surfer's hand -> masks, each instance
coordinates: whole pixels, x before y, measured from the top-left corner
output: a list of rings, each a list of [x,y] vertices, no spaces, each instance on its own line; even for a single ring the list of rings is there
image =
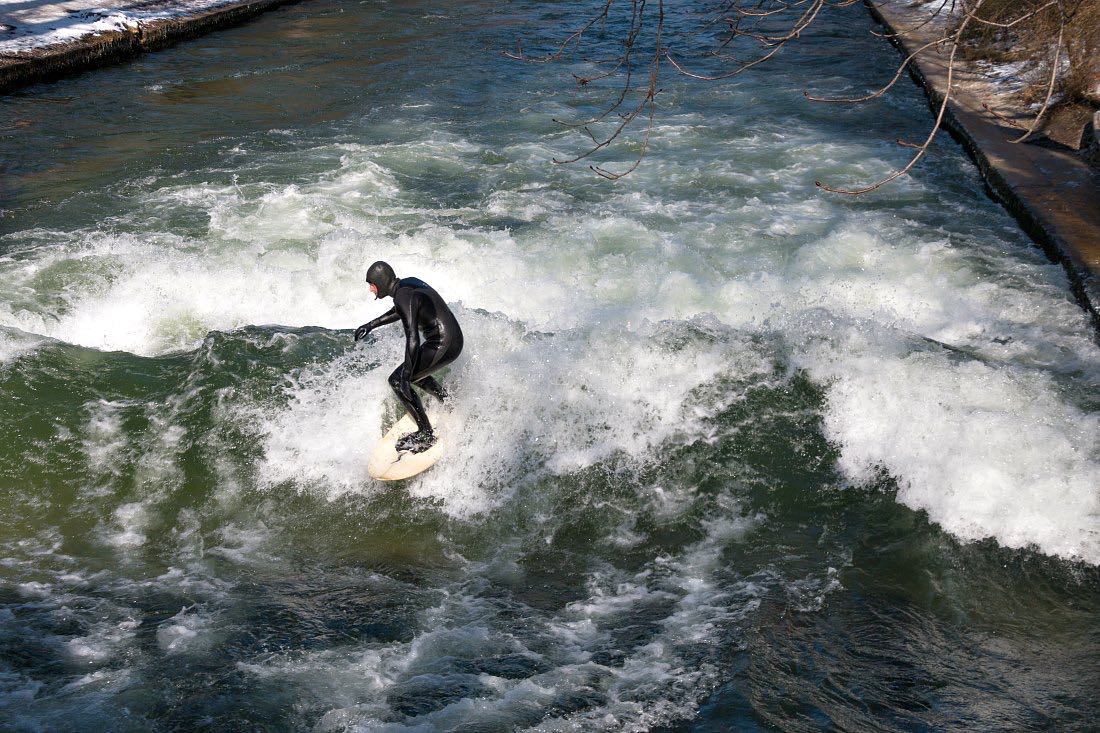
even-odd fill
[[[354,339],[356,342],[366,337],[371,331],[371,327],[369,323],[368,324],[364,324],[357,328],[354,334]]]

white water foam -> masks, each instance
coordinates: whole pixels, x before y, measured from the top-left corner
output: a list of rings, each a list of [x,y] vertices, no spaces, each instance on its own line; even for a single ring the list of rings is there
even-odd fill
[[[1047,373],[1030,368],[1049,364],[1051,349],[1059,349],[1062,368],[1086,371],[1086,379],[1095,383],[1100,370],[1097,348],[1088,337],[1083,315],[1066,299],[1052,300],[1040,281],[1031,292],[984,279],[960,251],[941,242],[914,245],[862,229],[848,229],[799,250],[790,267],[796,289],[776,300],[797,302],[803,313],[792,313],[799,340],[823,338],[796,353],[794,361],[829,388],[825,422],[827,436],[841,447],[841,468],[852,481],[862,482],[882,468],[899,480],[899,499],[966,541],[994,537],[1005,547],[1037,547],[1046,553],[1096,564],[1100,557],[1100,417],[1072,406]],[[990,361],[961,360],[953,352],[925,353],[931,347],[922,337],[966,348]],[[772,280],[781,294],[791,283]]]
[[[127,407],[125,403],[100,400],[85,406],[90,415],[83,431],[83,449],[92,470],[101,474],[113,475],[119,473],[125,452],[129,442],[122,425],[123,419],[122,411]]]
[[[931,519],[965,541],[993,537],[1007,547],[1037,547],[1048,553],[1100,564],[1100,415],[1083,413],[1065,403],[1046,375],[974,362],[959,364],[943,353],[918,353],[887,361],[878,355],[860,355],[817,362],[810,370],[816,377],[831,380],[825,423],[827,435],[841,446],[841,468],[854,481],[870,480],[880,468],[899,478],[898,499],[912,508],[926,510]]]
[[[49,275],[64,306],[0,312],[0,325],[99,348],[150,354],[195,346],[206,332],[266,323],[352,328],[382,310],[366,299],[361,269],[379,257],[429,281],[457,306],[467,330],[467,352],[446,379],[455,386],[454,419],[464,438],[440,470],[410,484],[410,491],[459,517],[489,510],[524,476],[582,470],[621,454],[642,461],[660,444],[710,438],[704,419],[721,407],[695,404],[692,393],[727,376],[761,372],[760,358],[741,338],[703,336],[675,349],[661,340],[701,318],[750,333],[776,334],[791,346],[790,359],[829,390],[824,424],[842,453],[841,469],[854,481],[864,481],[873,465],[891,472],[903,488],[897,498],[963,539],[992,536],[1009,547],[1033,545],[1050,554],[1097,562],[1095,417],[1042,374],[1077,374],[1087,384],[1100,384],[1100,355],[1057,267],[1009,250],[987,229],[958,242],[959,234],[919,230],[891,213],[849,213],[823,199],[798,200],[776,192],[807,173],[795,158],[750,202],[667,198],[700,174],[666,161],[640,176],[638,189],[612,193],[582,211],[553,186],[486,190],[481,206],[443,210],[418,200],[399,183],[422,167],[469,175],[479,168],[484,147],[433,131],[423,144],[341,145],[309,152],[336,162],[311,183],[177,186],[150,191],[143,206],[206,211],[211,224],[205,239],[160,234],[154,242],[96,231],[66,234],[62,244],[0,265],[27,288]],[[370,352],[305,370],[281,401],[257,411],[265,453],[258,472],[264,484],[301,480],[335,495],[367,487],[359,457],[381,430],[388,372],[399,360],[400,334],[379,331]],[[767,154],[790,141],[756,134],[744,140],[754,176],[771,176]],[[927,338],[967,351],[983,364],[912,355],[929,348]],[[522,145],[504,150],[515,173],[554,153]],[[1013,415],[1058,429],[1032,432],[1031,441],[1009,439]],[[971,390],[995,389],[1005,399],[1003,410],[977,410]],[[486,216],[533,222],[515,231],[477,225]],[[909,431],[893,442],[880,436],[904,414]],[[868,329],[891,334],[853,347],[852,335]],[[842,161],[855,153],[841,145],[817,152]],[[700,135],[695,125],[679,125],[677,137]],[[900,199],[925,195],[914,181]],[[894,402],[875,394],[878,390],[907,397]],[[725,176],[719,160],[704,175]],[[958,466],[940,460],[947,453],[958,456]],[[944,392],[914,387],[920,381]]]
[[[185,608],[161,625],[157,631],[157,643],[167,654],[195,654],[205,652],[215,642],[210,630],[212,621],[209,617],[192,609]]]
[[[523,332],[506,320],[460,310],[458,314],[468,333],[466,353],[442,380],[455,399],[447,423],[456,440],[437,470],[409,484],[410,495],[433,500],[452,516],[472,516],[498,505],[519,484],[545,473],[566,474],[586,469],[621,454],[643,464],[657,460],[659,446],[672,439],[689,440],[710,435],[709,418],[742,395],[734,389],[693,399],[692,393],[721,376],[740,379],[769,373],[771,362],[712,322],[687,326],[699,335],[685,339],[679,329],[644,323],[631,330],[617,326],[554,333]],[[289,390],[289,401],[284,408],[245,411],[247,422],[259,422],[265,449],[260,471],[264,482],[298,481],[341,493],[362,487],[366,480],[364,454],[382,433],[385,414],[397,407],[385,377],[402,360],[403,338],[398,328],[378,332],[373,343],[297,378]],[[367,358],[383,365],[364,374]]]
[[[140,681],[161,662],[141,638],[142,622],[156,622],[158,647],[168,654],[204,653],[218,638],[218,615],[201,609],[225,602],[230,584],[211,576],[209,568],[186,547],[180,549],[188,571],[174,568],[155,578],[131,577],[117,566],[93,571],[86,568],[86,558],[66,555],[60,549],[60,530],[50,527],[29,538],[4,540],[0,546],[9,578],[36,578],[9,584],[18,599],[0,610],[0,644],[9,649],[34,649],[33,661],[44,666],[22,664],[14,668],[0,664],[0,714],[9,727],[28,730],[55,729],[117,721],[109,699]],[[169,596],[188,598],[192,605],[169,620],[127,604],[126,599]],[[185,529],[194,518],[185,510],[180,517]],[[66,671],[60,676],[56,670],[59,664]]]
[[[0,327],[0,366],[24,354],[32,351],[46,341],[41,337],[12,330],[8,328]]]
[[[645,730],[692,714],[699,700],[722,674],[713,635],[744,622],[759,606],[760,598],[773,584],[786,582],[773,573],[759,574],[722,590],[712,576],[723,568],[720,557],[728,545],[738,542],[759,523],[756,518],[722,519],[706,523],[706,535],[674,563],[659,557],[634,574],[608,568],[590,574],[587,596],[550,613],[518,605],[511,609],[528,619],[521,631],[499,623],[502,599],[480,580],[484,567],[469,567],[468,580],[447,588],[440,603],[423,611],[414,639],[359,648],[290,653],[237,667],[250,674],[307,689],[320,704],[317,730],[410,731],[473,729],[487,726],[549,731],[582,730]],[[652,625],[650,636],[633,647],[616,645],[611,635],[628,619]],[[503,658],[528,668],[528,674],[516,677],[473,671],[481,661]],[[827,594],[839,586],[809,576],[796,581]],[[599,660],[598,653],[617,648],[625,655],[611,664]]]

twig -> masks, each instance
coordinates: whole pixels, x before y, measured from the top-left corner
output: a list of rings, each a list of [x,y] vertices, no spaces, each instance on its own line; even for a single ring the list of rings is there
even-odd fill
[[[917,55],[931,46],[942,43],[944,39],[937,39],[922,46],[905,58],[899,66],[890,82],[876,92],[862,97],[850,98],[825,98],[812,96],[806,90],[803,93],[805,97],[813,101],[829,103],[856,103],[870,100],[879,97],[891,88],[899,79],[908,65]]]
[[[1024,129],[1019,123],[1005,116],[988,105],[988,103],[983,102],[981,106],[986,111],[999,120],[1009,125],[1018,129]]]
[[[1011,143],[1021,143],[1031,136],[1049,107],[1057,77],[1058,67],[1061,56],[1061,49],[1065,25],[1065,14],[1060,12],[1060,22],[1058,35],[1051,64],[1051,74],[1045,99],[1038,113],[1024,134],[1017,138],[1010,140]]]
[[[941,126],[951,95],[956,53],[958,52],[960,38],[971,20],[984,1],[977,0],[973,10],[967,14],[954,36],[949,57],[945,92],[936,117],[935,122],[925,142],[919,147],[918,151],[908,163],[902,168],[873,184],[859,189],[845,189],[833,187],[825,184],[820,181],[815,181],[815,186],[831,192],[849,195],[858,195],[873,191],[907,173],[927,151]]]

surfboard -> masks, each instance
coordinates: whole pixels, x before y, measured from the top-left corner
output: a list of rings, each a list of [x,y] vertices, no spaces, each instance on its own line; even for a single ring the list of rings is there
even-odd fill
[[[403,480],[417,475],[434,465],[446,451],[446,433],[444,421],[440,419],[440,415],[429,413],[429,418],[434,428],[437,440],[430,448],[419,453],[413,453],[409,451],[397,451],[396,442],[405,435],[416,431],[417,427],[411,415],[406,413],[379,441],[374,448],[368,462],[368,474],[376,480],[387,481]]]

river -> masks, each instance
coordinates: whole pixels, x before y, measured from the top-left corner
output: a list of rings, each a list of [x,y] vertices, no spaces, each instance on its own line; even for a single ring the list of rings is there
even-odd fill
[[[646,162],[617,183],[551,160],[581,151],[585,137],[552,121],[584,115],[599,99],[570,85],[586,63],[524,64],[499,54],[519,36],[548,40],[585,4],[310,1],[125,64],[0,98],[4,162],[0,235],[0,718],[9,730],[587,731],[592,730],[1086,730],[1100,714],[1100,347],[1059,266],[1051,264],[985,190],[973,164],[945,134],[912,175],[861,199],[822,194],[812,183],[862,184],[904,163],[910,152],[892,140],[921,138],[930,121],[921,91],[907,82],[875,104],[844,108],[805,101],[802,89],[855,94],[888,79],[898,58],[859,6],[838,10],[758,72],[719,84],[667,79]],[[465,353],[442,378],[453,394],[450,453],[422,478],[387,486],[366,477],[366,452],[399,411],[385,380],[404,352],[397,326],[353,345],[351,329],[382,312],[362,278],[376,258],[429,282],[452,304],[466,334]],[[625,168],[637,149],[627,144],[603,157]]]

